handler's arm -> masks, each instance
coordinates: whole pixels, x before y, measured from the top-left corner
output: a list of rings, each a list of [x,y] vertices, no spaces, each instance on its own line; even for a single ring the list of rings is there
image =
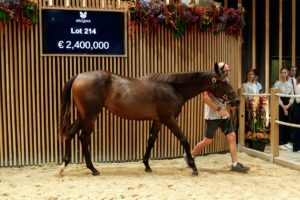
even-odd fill
[[[205,91],[204,93],[203,100],[205,104],[206,104],[213,109],[219,112],[222,117],[227,117],[229,115],[226,109],[223,108],[218,105],[212,101],[211,97],[214,96],[210,93]]]

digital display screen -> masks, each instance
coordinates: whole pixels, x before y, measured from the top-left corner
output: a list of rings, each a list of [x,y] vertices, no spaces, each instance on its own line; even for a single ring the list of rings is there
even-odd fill
[[[84,54],[91,55],[89,54],[98,55],[125,55],[125,47],[124,36],[125,32],[124,27],[124,23],[125,13],[123,12],[110,11],[80,10],[52,9],[42,9],[42,25],[43,39],[42,50],[43,54]]]

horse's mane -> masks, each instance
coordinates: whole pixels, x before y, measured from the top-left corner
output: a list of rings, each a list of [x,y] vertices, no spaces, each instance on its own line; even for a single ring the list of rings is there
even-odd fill
[[[204,79],[204,78],[211,77],[214,73],[214,71],[198,71],[194,72],[189,72],[169,73],[155,73],[146,75],[140,78],[151,80],[152,80],[160,82],[165,82],[175,84],[195,83],[196,83]]]

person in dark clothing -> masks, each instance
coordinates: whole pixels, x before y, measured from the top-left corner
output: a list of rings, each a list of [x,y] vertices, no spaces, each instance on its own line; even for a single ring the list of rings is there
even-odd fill
[[[299,152],[300,154],[300,128],[293,128],[293,151],[295,152]],[[295,102],[294,104],[293,111],[295,114],[298,113],[298,117],[293,117],[292,120],[293,123],[298,124],[300,125],[300,119],[299,115],[300,111],[300,98],[295,98]],[[297,79],[297,84],[295,90],[295,95],[300,95],[300,76],[298,76]]]
[[[289,95],[293,95],[293,92],[292,85],[287,79],[288,73],[288,69],[284,67],[280,69],[280,80],[275,83],[274,87],[278,89],[278,93],[283,94]],[[289,122],[289,116],[290,108],[293,104],[294,100],[294,98],[284,97],[279,97],[279,120],[285,122]],[[291,140],[291,131],[290,127],[282,125],[279,125],[279,148],[283,150],[292,149],[292,145],[290,144]]]

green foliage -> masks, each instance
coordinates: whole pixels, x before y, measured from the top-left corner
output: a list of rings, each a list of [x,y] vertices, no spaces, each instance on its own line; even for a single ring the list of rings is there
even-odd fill
[[[37,1],[23,0],[17,0],[13,1],[6,1],[0,2],[0,21],[2,21],[6,23],[11,19],[16,19],[18,22],[28,26],[32,24],[37,24],[39,19],[38,10],[38,3],[35,2]]]

